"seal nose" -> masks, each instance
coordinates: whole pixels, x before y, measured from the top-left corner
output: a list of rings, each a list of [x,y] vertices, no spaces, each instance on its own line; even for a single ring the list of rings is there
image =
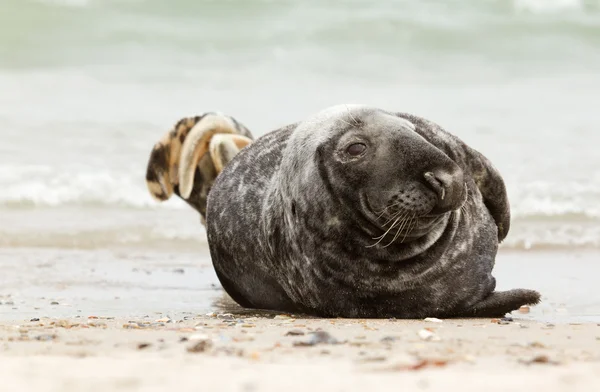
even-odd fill
[[[458,170],[457,172],[453,173],[446,171],[430,171],[425,173],[424,175],[426,182],[430,187],[438,196],[438,203],[431,212],[439,214],[458,208],[462,199],[462,193],[464,188],[462,171]]]

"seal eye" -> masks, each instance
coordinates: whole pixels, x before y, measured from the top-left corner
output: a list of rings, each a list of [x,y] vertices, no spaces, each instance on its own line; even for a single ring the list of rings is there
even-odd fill
[[[366,145],[362,143],[353,143],[347,147],[346,152],[351,156],[356,157],[362,154],[366,149]]]

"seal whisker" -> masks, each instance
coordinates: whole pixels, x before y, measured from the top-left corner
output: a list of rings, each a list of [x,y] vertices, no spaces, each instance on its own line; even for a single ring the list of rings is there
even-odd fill
[[[411,222],[409,226],[409,228],[405,233],[403,239],[401,240],[402,244],[405,240],[408,234],[409,234],[413,231],[416,226],[418,222],[418,218],[416,214],[412,214],[414,215],[411,218]]]
[[[360,126],[360,124],[352,114],[349,109],[347,105],[345,105],[347,111],[349,115],[355,123],[355,126]]]
[[[379,214],[378,219],[380,219],[387,210],[391,208],[396,207],[401,204],[402,204],[402,201],[400,201],[389,205],[379,212],[376,212],[374,213]],[[401,207],[399,212],[401,212],[405,209]]]
[[[412,215],[410,219],[405,220],[402,225],[400,225],[394,237],[391,242],[387,245],[385,247],[389,246],[390,245],[397,239],[399,235],[405,227],[405,226],[408,227],[409,226],[412,219]],[[401,242],[403,242],[402,240]]]
[[[342,118],[339,118],[339,120],[352,127],[355,126]]]
[[[394,223],[384,234],[379,237],[375,237],[372,239],[378,239],[378,240],[375,244],[367,246],[365,247],[373,247],[379,244],[388,233],[393,229],[396,224],[400,219],[399,217]]]
[[[400,216],[403,218],[401,219],[405,219],[409,212],[409,211],[403,209],[397,213],[382,225],[382,226],[386,226],[389,222],[395,219]]]

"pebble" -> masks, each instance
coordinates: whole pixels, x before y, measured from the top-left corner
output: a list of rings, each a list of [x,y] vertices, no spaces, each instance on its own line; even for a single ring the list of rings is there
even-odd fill
[[[33,318],[29,321],[33,322],[37,322],[41,320],[38,318]]]
[[[211,341],[207,339],[206,340],[202,340],[198,341],[187,348],[187,352],[194,353],[200,353],[204,352],[208,350],[213,346],[212,341]]]
[[[301,330],[297,329],[294,329],[289,331],[284,335],[287,336],[298,336],[305,335],[305,332]]]
[[[540,342],[536,342],[538,341],[529,343],[529,347],[536,348],[546,348],[546,346]]]
[[[530,312],[530,306],[524,305],[525,306],[521,306],[518,311],[521,313],[525,314]]]
[[[418,336],[423,340],[428,341],[440,341],[441,339],[437,334],[433,332],[426,329],[423,329],[418,332]]]
[[[171,323],[172,321],[168,316],[157,320],[155,320],[155,322],[160,323]]]
[[[140,350],[150,347],[152,345],[149,343],[140,343],[139,345],[138,343],[137,349]]]
[[[443,320],[436,318],[430,317],[428,317],[423,320],[426,322],[442,323],[443,321]]]
[[[53,301],[49,304],[54,305],[59,305],[59,302],[55,301]]]
[[[547,355],[538,355],[528,359],[523,359],[519,360],[519,362],[530,365],[531,364],[550,364],[555,365],[559,363],[556,361],[551,360]]]
[[[43,334],[45,335],[40,335],[35,337],[36,340],[43,341],[52,341],[56,339],[57,339],[57,335],[53,334]]]
[[[222,319],[231,320],[235,319],[234,318],[233,314],[229,313],[224,313],[222,314],[217,314],[217,318]]]
[[[317,331],[312,333],[311,332],[311,337],[308,341],[304,341],[294,342],[294,346],[300,347],[307,346],[312,346],[320,344],[337,344],[341,343],[329,333],[325,331]]]

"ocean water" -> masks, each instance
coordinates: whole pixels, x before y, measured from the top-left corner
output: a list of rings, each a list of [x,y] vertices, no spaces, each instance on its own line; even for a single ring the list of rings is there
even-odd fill
[[[103,249],[118,246],[174,249],[205,248],[205,236],[197,214],[176,199],[160,204],[150,198],[144,180],[146,162],[153,144],[180,118],[216,109],[235,116],[258,136],[337,103],[360,103],[417,114],[438,123],[490,158],[506,178],[513,214],[512,229],[503,247],[507,249],[600,248],[600,0],[394,0],[210,0],[0,0],[0,247],[39,247]]]

